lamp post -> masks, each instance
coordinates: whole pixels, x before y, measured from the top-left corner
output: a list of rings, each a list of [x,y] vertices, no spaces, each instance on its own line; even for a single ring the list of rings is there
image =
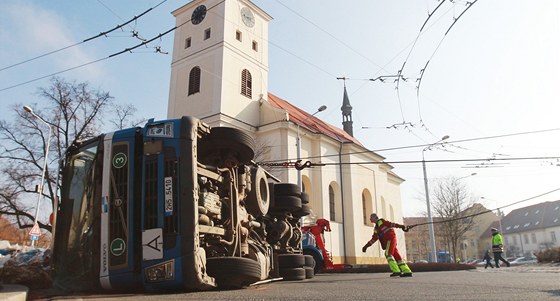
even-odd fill
[[[305,121],[318,113],[323,111],[327,109],[327,106],[323,105],[317,109],[317,111],[303,119],[302,121],[297,124],[297,136],[296,140],[297,152],[297,160],[301,160],[301,146],[300,127],[300,123],[302,123]],[[300,187],[300,191],[303,191],[302,182],[302,177],[301,170],[297,170],[297,174],[298,186]]]
[[[429,145],[422,150],[422,160],[424,180],[425,192],[427,209],[428,219],[428,225],[430,242],[431,250],[430,258],[429,258],[431,262],[437,262],[437,252],[435,238],[432,215],[431,210],[431,206],[429,198],[429,192],[427,175],[426,168],[424,153],[425,151],[430,149],[434,146],[449,138],[446,134],[443,138],[434,143]]]
[[[498,216],[499,228],[500,232],[503,235],[501,219],[502,219],[502,214],[500,210],[498,205],[498,201],[494,199],[492,199],[482,196],[481,199],[490,200],[495,202],[496,206],[496,215]]]
[[[41,180],[38,191],[38,196],[35,214],[34,219],[34,228],[37,224],[38,216],[40,204],[42,199],[44,188],[44,182],[46,170],[48,159],[48,154],[50,146],[50,141],[52,130],[50,124],[45,121],[42,117],[33,112],[32,108],[28,106],[24,106],[23,109],[37,118],[41,121],[47,126],[49,130],[47,138],[47,146],[46,146],[44,159],[42,171]],[[33,248],[34,244],[34,240],[32,240],[31,245]]]
[[[475,173],[473,173],[469,175],[461,177],[456,180],[458,180],[466,178],[477,175],[476,171]]]

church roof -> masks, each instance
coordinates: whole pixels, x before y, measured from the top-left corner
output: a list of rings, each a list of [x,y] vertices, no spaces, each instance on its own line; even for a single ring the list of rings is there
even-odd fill
[[[271,105],[277,108],[285,110],[289,115],[289,120],[313,132],[323,134],[332,138],[340,142],[347,143],[351,142],[361,147],[365,147],[356,139],[343,130],[327,123],[297,107],[289,102],[268,92],[268,100]]]

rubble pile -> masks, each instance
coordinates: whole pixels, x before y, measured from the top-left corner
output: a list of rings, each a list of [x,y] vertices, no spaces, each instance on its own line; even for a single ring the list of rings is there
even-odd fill
[[[50,249],[23,247],[17,245],[13,246],[3,241],[0,244],[0,283],[9,284],[18,284],[26,286],[31,289],[48,288],[52,286],[52,279],[49,271],[50,257]]]

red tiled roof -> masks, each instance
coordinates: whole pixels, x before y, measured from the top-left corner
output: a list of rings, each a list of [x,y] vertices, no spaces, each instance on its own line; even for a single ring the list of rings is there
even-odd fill
[[[276,96],[268,92],[268,100],[271,105],[277,108],[282,109],[288,112],[290,120],[291,121],[304,127],[313,132],[323,134],[343,143],[351,142],[363,147],[363,145],[356,139],[341,129],[329,124],[297,107],[287,101]]]

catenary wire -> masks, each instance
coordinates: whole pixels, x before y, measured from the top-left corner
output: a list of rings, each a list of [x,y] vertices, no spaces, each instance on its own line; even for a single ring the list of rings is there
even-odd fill
[[[14,67],[20,65],[33,61],[37,59],[45,57],[62,51],[79,45],[93,40],[106,35],[131,23],[165,2],[168,0],[164,0],[155,6],[150,8],[139,15],[134,17],[121,25],[118,25],[111,29],[100,33],[94,36],[87,38],[80,42],[70,45],[64,47],[59,49],[48,52],[43,54],[20,62],[1,68],[0,67],[0,71],[6,70]],[[20,85],[16,85],[8,88],[16,87]],[[85,65],[81,65],[76,68],[82,67]],[[70,69],[76,69],[72,68]]]

